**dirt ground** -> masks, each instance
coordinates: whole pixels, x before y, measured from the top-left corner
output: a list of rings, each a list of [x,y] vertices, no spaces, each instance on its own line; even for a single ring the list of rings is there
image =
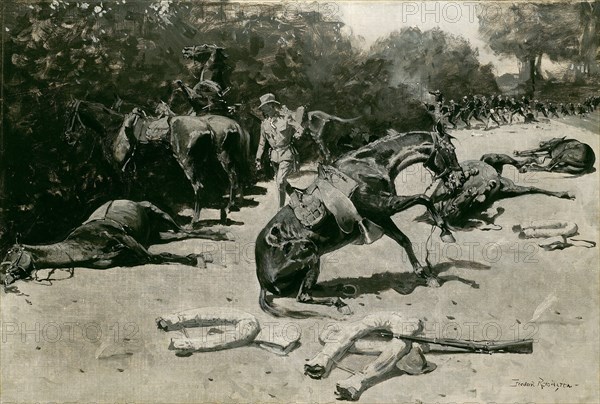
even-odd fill
[[[228,227],[237,241],[216,243],[195,239],[152,248],[184,253],[211,251],[216,262],[205,269],[173,265],[118,268],[102,271],[76,269],[74,277],[48,286],[22,282],[17,285],[22,294],[2,293],[1,402],[335,402],[335,383],[351,375],[337,368],[325,380],[313,380],[303,375],[303,364],[321,349],[317,336],[332,320],[277,320],[261,312],[257,302],[259,290],[253,260],[255,235],[276,211],[273,183],[267,183],[266,194],[254,196],[259,206],[244,208],[230,217],[243,224]],[[437,290],[417,285],[404,251],[386,237],[369,246],[350,246],[324,258],[320,282],[326,292],[345,296],[354,313],[347,321],[381,310],[394,310],[405,316],[425,319],[427,336],[501,340],[534,337],[534,354],[427,354],[438,369],[426,375],[394,377],[374,386],[362,395],[361,402],[485,402],[588,403],[599,402],[599,259],[598,248],[571,248],[561,251],[545,252],[530,240],[519,240],[511,227],[523,221],[550,218],[573,221],[579,225],[580,238],[598,241],[599,172],[574,178],[565,175],[544,173],[520,174],[510,166],[504,174],[518,183],[575,193],[574,202],[535,194],[498,202],[506,210],[495,222],[503,228],[497,231],[455,231],[456,244],[442,244],[436,229],[429,244],[430,258],[444,283]],[[155,319],[163,314],[204,306],[235,307],[256,315],[265,331],[291,338],[301,330],[301,346],[284,358],[252,346],[179,358],[168,348],[170,335],[156,328]],[[577,129],[577,120],[559,120],[533,125],[518,124],[485,131],[478,129],[453,131],[459,160],[476,159],[488,152],[506,153],[536,146],[540,140],[564,135],[589,143],[600,157],[597,115]],[[411,239],[420,257],[432,227],[412,220],[424,211],[419,206],[393,217]],[[423,191],[429,181],[421,168],[414,168],[400,175],[397,184],[400,195]],[[373,358],[352,356],[341,361],[346,368],[359,370]],[[276,303],[290,308],[300,307],[291,299],[277,299]]]

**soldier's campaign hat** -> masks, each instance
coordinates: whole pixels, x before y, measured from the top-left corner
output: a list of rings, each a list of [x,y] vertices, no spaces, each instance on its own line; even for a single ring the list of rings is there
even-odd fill
[[[258,108],[260,109],[261,108],[266,105],[270,103],[272,103],[281,104],[275,99],[275,95],[271,93],[267,93],[260,97],[259,99],[261,103]]]

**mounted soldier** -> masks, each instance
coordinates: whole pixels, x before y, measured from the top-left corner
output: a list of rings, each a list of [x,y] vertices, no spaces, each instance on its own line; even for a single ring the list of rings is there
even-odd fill
[[[181,89],[187,98],[195,113],[199,115],[205,114],[226,115],[231,115],[232,108],[227,102],[225,95],[230,91],[229,78],[229,74],[231,69],[226,62],[227,56],[224,48],[216,45],[210,45],[205,44],[195,46],[185,47],[182,51],[184,58],[192,60],[201,65],[199,82],[193,87],[186,86],[180,79],[175,82]]]

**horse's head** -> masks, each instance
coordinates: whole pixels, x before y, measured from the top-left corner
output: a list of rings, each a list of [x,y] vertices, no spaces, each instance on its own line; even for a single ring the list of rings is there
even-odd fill
[[[31,255],[26,251],[22,245],[15,244],[8,252],[0,264],[0,283],[7,286],[20,279],[26,279],[30,277],[31,273],[34,269],[33,261]]]
[[[156,116],[160,118],[165,117],[172,117],[176,115],[171,109],[168,104],[161,100],[159,100],[161,101],[157,104],[154,112]]]
[[[546,151],[548,151],[552,149],[558,145],[560,143],[565,140],[566,136],[563,137],[553,138],[549,140],[545,141],[541,141],[539,144],[539,149]]]
[[[123,115],[101,104],[82,100],[73,100],[67,105],[66,124],[64,132],[65,138],[69,144],[74,145],[79,140],[86,128],[91,129],[101,135],[106,134],[108,130],[113,128],[122,123],[123,119]]]
[[[441,179],[446,187],[452,192],[460,189],[466,180],[465,175],[459,163],[455,152],[455,148],[451,141],[451,136],[442,129],[438,128],[438,132],[431,132],[433,147],[432,151],[424,166],[436,174],[433,180]]]
[[[203,44],[201,45],[189,46],[182,48],[182,53],[184,58],[194,60],[201,63],[204,63],[208,61],[212,55],[224,51],[224,48],[218,46],[213,44]]]

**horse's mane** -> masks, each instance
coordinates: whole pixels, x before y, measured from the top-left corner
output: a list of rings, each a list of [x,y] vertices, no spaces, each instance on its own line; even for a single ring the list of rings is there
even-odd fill
[[[375,149],[382,145],[391,141],[399,141],[406,142],[407,145],[415,144],[419,144],[427,139],[432,140],[432,133],[425,131],[414,131],[401,133],[394,130],[390,130],[387,135],[380,138],[356,150],[357,151],[364,149]]]

